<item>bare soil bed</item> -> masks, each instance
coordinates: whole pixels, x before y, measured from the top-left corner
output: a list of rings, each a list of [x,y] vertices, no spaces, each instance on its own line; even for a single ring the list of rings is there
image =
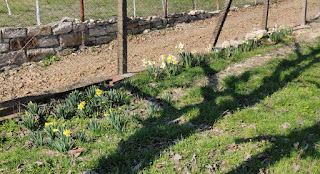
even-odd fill
[[[0,74],[0,102],[31,95],[38,95],[51,90],[76,83],[102,75],[111,75],[117,73],[117,42],[114,41],[109,44],[98,47],[92,47],[86,50],[62,57],[59,62],[55,62],[47,68],[42,68],[39,64],[35,63],[27,66],[23,66]],[[169,54],[174,52],[175,46],[181,42],[185,44],[186,50],[195,49],[199,52],[203,52],[210,42],[217,17],[188,24],[180,24],[171,29],[166,29],[129,37],[128,42],[128,68],[129,72],[137,72],[143,70],[141,60],[144,58],[157,61],[161,54]],[[244,8],[237,11],[230,12],[218,42],[221,43],[225,40],[240,39],[247,33],[260,27],[263,6],[255,6],[257,7]],[[271,5],[269,27],[276,24],[285,25],[296,25],[300,23],[301,19],[301,0],[285,0]],[[308,10],[308,18],[315,16],[320,10],[320,0],[310,0]]]

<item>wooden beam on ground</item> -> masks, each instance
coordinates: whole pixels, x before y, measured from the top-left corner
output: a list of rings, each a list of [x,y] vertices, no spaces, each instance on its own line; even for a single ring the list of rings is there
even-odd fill
[[[225,21],[231,5],[232,1],[233,0],[226,0],[223,8],[219,16],[217,25],[216,26],[213,33],[213,38],[211,42],[214,48],[216,45],[218,40],[223,27]]]
[[[75,90],[83,90],[87,87],[88,87],[92,85],[99,84],[106,82],[111,85],[122,80],[126,78],[128,78],[134,75],[133,73],[128,73],[126,74],[110,76],[101,76],[91,79],[70,85],[50,91],[34,96],[28,96],[0,103],[0,122],[7,119],[19,117],[15,114],[18,114],[19,110],[24,108],[24,105],[28,105],[26,104],[31,101],[36,103],[39,102],[45,102],[49,101],[53,98],[58,98],[66,95]]]

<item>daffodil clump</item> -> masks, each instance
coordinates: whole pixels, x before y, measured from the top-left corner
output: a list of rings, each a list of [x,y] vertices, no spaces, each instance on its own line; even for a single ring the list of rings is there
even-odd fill
[[[291,34],[293,30],[292,27],[286,27],[281,25],[281,26],[276,25],[272,28],[271,28],[268,30],[270,34],[269,36],[272,42],[278,43],[279,42],[284,38]]]
[[[120,106],[118,109],[110,108],[109,110],[105,111],[104,115],[106,118],[108,124],[115,129],[120,132],[122,132],[124,129],[126,124],[126,120],[124,118],[124,111]]]
[[[163,56],[161,56],[161,60],[162,62],[161,67],[165,72],[169,78],[172,76],[176,76],[178,73],[178,69],[179,67],[177,58],[174,56],[169,54],[167,58]]]
[[[146,69],[147,68],[148,75],[152,77],[159,78],[160,78],[161,74],[161,72],[158,66],[157,68],[156,66],[155,63],[156,65],[155,61],[154,61],[143,59],[143,61],[142,59],[143,65]]]

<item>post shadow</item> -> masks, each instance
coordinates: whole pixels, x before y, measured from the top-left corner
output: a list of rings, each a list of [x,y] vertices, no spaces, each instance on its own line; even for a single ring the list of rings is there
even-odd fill
[[[160,156],[160,153],[176,143],[174,142],[181,137],[186,138],[197,132],[207,130],[201,128],[203,124],[208,125],[214,124],[216,120],[222,117],[227,109],[230,113],[239,108],[241,109],[256,104],[261,100],[277,91],[296,78],[303,72],[319,61],[315,56],[320,53],[320,48],[312,48],[309,54],[303,55],[299,50],[299,45],[296,44],[297,49],[295,53],[299,58],[291,60],[282,60],[272,75],[264,77],[262,85],[258,88],[247,94],[241,94],[237,92],[234,86],[237,82],[247,82],[250,76],[254,75],[254,71],[250,70],[237,77],[233,77],[226,85],[229,87],[220,92],[210,85],[201,87],[201,94],[204,99],[202,103],[196,104],[190,104],[179,109],[171,105],[161,112],[161,116],[157,118],[149,118],[142,122],[143,127],[125,140],[121,140],[118,144],[118,149],[106,157],[100,157],[97,165],[93,170],[103,173],[134,173],[146,168],[150,167],[155,159]],[[194,108],[199,108],[199,115],[188,122],[195,126],[190,126],[175,124],[168,124],[168,122],[182,116]],[[151,99],[151,101],[155,101],[153,98],[132,84],[125,88],[131,89],[134,94]],[[216,99],[220,96],[231,96],[235,103],[231,105],[228,102],[217,104]],[[202,67],[207,77],[210,78],[217,72],[205,63]],[[292,70],[285,78],[280,78],[281,73],[292,68]],[[142,164],[136,171],[132,171],[131,168],[139,164]],[[298,65],[306,59],[312,60],[304,65]]]

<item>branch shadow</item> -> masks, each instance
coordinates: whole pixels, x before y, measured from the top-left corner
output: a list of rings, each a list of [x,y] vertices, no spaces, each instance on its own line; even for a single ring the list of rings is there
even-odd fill
[[[232,112],[239,108],[241,109],[253,105],[282,88],[289,82],[295,79],[303,72],[315,63],[320,61],[314,57],[320,53],[320,48],[312,48],[309,54],[303,55],[299,50],[299,45],[297,44],[295,53],[298,58],[291,60],[281,60],[272,75],[264,77],[262,86],[246,94],[242,94],[236,91],[235,84],[239,82],[247,82],[250,77],[254,75],[253,71],[249,70],[237,77],[233,77],[227,83],[228,88],[220,91],[210,85],[201,87],[201,94],[204,99],[201,103],[192,104],[179,108],[169,105],[161,112],[161,116],[156,118],[148,118],[142,123],[143,127],[127,138],[119,142],[117,150],[106,157],[101,157],[98,162],[94,170],[100,173],[134,173],[150,167],[155,159],[159,157],[162,151],[166,150],[177,142],[181,137],[185,138],[190,136],[195,133],[210,129],[208,125],[212,125],[219,119],[225,115],[226,111]],[[176,119],[196,108],[200,111],[196,117],[190,119],[188,124],[168,124],[168,121]],[[218,73],[206,64],[201,67],[209,79]],[[133,91],[136,95],[151,98],[148,94],[141,90],[136,86],[126,86]],[[228,97],[230,98],[217,104],[217,97]],[[290,69],[292,71],[284,77],[280,74]],[[304,60],[310,59],[309,63],[300,65]]]
[[[271,137],[271,135],[261,136],[244,139],[235,139],[236,144],[244,143],[254,141],[260,142],[261,140],[265,140],[273,142],[272,146],[264,150],[263,152],[253,156],[249,159],[238,166],[228,173],[257,173],[266,172],[267,168],[272,165],[281,160],[282,158],[289,157],[294,150],[298,153],[297,161],[293,165],[297,166],[300,160],[301,159],[309,157],[315,157],[320,158],[320,152],[315,149],[315,143],[320,140],[320,135],[318,130],[320,129],[320,124],[317,123],[311,127],[306,128],[302,130],[293,130],[289,135],[285,136],[279,136],[281,135]],[[269,139],[272,137],[273,141]]]

